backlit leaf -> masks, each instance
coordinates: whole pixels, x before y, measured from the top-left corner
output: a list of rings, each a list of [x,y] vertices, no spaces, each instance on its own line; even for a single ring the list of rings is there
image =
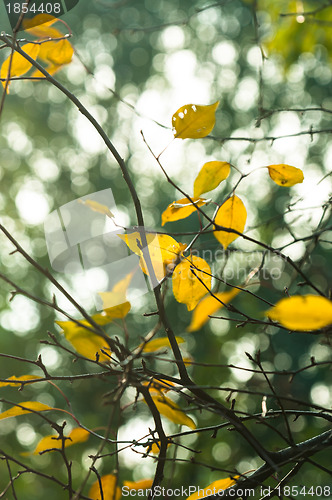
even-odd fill
[[[120,487],[116,486],[117,482],[117,478],[114,474],[109,474],[101,477],[101,482],[104,500],[120,500],[122,493]],[[101,500],[102,497],[100,491],[99,481],[97,480],[92,486],[89,492],[89,497],[93,500]]]
[[[147,344],[141,344],[140,347],[144,346],[143,351],[144,352],[154,352],[162,348],[166,347],[170,347],[170,343],[168,337],[164,337],[160,338],[150,340]],[[184,343],[186,341],[181,337],[175,337],[178,344],[180,343]]]
[[[160,281],[165,277],[167,270],[167,266],[177,260],[179,255],[185,247],[183,244],[179,243],[174,239],[168,235],[151,233],[146,233],[147,244],[150,257],[156,277]],[[148,275],[147,266],[143,257],[141,236],[139,232],[134,232],[134,233],[123,235],[118,235],[136,255],[140,256],[140,265],[144,273]]]
[[[220,161],[210,161],[204,164],[195,180],[194,185],[194,197],[198,197],[202,194],[210,191],[214,189],[224,180],[229,176],[230,172],[230,165],[228,162]]]
[[[12,417],[18,416],[29,413],[32,411],[37,412],[52,410],[53,408],[45,404],[39,402],[33,401],[26,401],[19,404],[23,407],[17,406],[15,406],[5,411],[0,414],[0,420],[1,420]]]
[[[70,63],[74,52],[73,48],[68,40],[63,39],[58,41],[48,41],[41,44],[40,53],[39,51],[38,59],[41,59],[42,61],[52,63],[53,65],[60,66]],[[59,31],[59,36],[64,36],[60,33]]]
[[[125,481],[124,480],[123,485],[127,487],[131,490],[147,489],[152,487],[153,483],[153,480],[151,479],[142,479],[138,481]]]
[[[182,425],[186,425],[192,429],[196,429],[196,425],[192,419],[186,415],[186,413],[173,401],[165,396],[158,395],[152,395],[152,398],[160,414],[164,416],[174,423]]]
[[[127,274],[124,278],[114,285],[111,291],[107,292],[98,292],[103,302],[103,308],[107,318],[112,319],[120,318],[124,318],[128,313],[131,307],[131,303],[127,301],[126,296],[127,290],[134,274],[134,271]]]
[[[95,360],[97,351],[99,355],[99,361],[104,362],[109,361],[109,357],[102,353],[101,349],[109,351],[109,347],[106,341],[100,336],[84,327],[91,327],[90,323],[86,320],[80,320],[81,325],[69,320],[70,321],[55,321],[62,328],[62,332],[66,338],[72,345],[78,353],[90,359]],[[113,319],[101,314],[97,314],[91,317],[98,324],[103,325],[110,323]]]
[[[173,290],[175,298],[178,302],[186,304],[189,311],[193,310],[202,297],[207,294],[211,287],[211,269],[207,262],[203,258],[192,255],[185,259],[175,267],[172,278]],[[193,269],[194,273],[190,270]]]
[[[2,63],[0,75],[2,79],[6,79],[9,71],[10,61],[11,61],[10,73],[10,77],[16,77],[20,76],[24,74],[31,68],[32,64],[28,61],[21,55],[14,51],[13,57],[10,56]],[[29,43],[22,45],[21,49],[33,59],[36,60],[40,50],[40,46],[38,44]],[[2,81],[2,84],[5,88],[5,81]]]
[[[215,218],[215,224],[238,231],[242,233],[244,229],[247,217],[247,211],[241,199],[235,195],[233,195],[220,207]],[[225,250],[228,247],[230,243],[240,236],[239,235],[231,232],[227,232],[220,230],[214,232],[214,236],[223,246]]]
[[[158,454],[159,454],[160,450],[160,441],[156,441],[158,442],[155,442],[150,445],[148,445],[149,450],[148,448],[149,453]],[[167,449],[170,445],[171,446],[172,443],[168,443],[167,445]]]
[[[294,185],[298,183],[302,183],[304,179],[303,173],[301,169],[289,165],[283,164],[273,165],[267,167],[271,178],[274,182],[280,186],[289,187]]]
[[[38,455],[38,454],[47,450],[56,449],[62,449],[62,440],[56,435],[49,435],[41,439],[33,452],[34,455]],[[90,435],[90,433],[84,429],[77,427],[72,430],[66,437],[64,445],[66,448],[75,444],[87,441]]]
[[[218,101],[211,105],[203,105],[189,104],[181,107],[172,115],[172,126],[174,137],[183,139],[190,138],[194,139],[206,137],[212,130],[215,124],[215,113],[220,101]]]
[[[35,36],[39,38],[54,38],[54,32],[50,31],[50,26],[57,22],[58,18],[48,14],[39,14],[30,19],[23,19],[22,24],[25,30],[30,34]]]
[[[0,387],[11,386],[19,388],[21,387],[20,381],[25,382],[23,381],[40,379],[40,377],[39,376],[31,375],[21,375],[23,376],[15,377],[17,376],[12,376],[6,379],[8,381],[6,382],[0,382]],[[15,382],[10,382],[12,381],[17,381]]]
[[[78,202],[86,206],[92,210],[99,213],[106,215],[111,218],[115,217],[114,216],[107,206],[100,203],[94,200],[89,200],[89,199],[84,201],[80,199],[79,198]]]
[[[239,477],[238,475],[231,478],[228,478],[215,481],[206,487],[205,489],[201,488],[196,492],[187,497],[187,500],[195,500],[203,498],[213,494],[221,494],[222,490],[225,490],[230,487],[234,485]]]
[[[325,297],[313,295],[305,295],[303,296],[295,296],[281,299],[275,306],[267,311],[266,314],[271,320],[277,321],[283,326],[292,330],[304,331],[320,329],[329,325],[332,324],[332,302]]]
[[[228,304],[241,290],[237,288],[233,288],[232,290],[225,292],[220,292],[213,295],[215,296],[210,295],[210,294],[202,299],[195,308],[193,312],[191,323],[187,329],[190,332],[199,330],[209,320],[209,316],[212,315],[221,308],[223,307],[223,304]],[[218,298],[221,302],[217,301]]]
[[[197,210],[196,206],[187,198],[182,198],[182,199],[175,201],[168,206],[166,210],[162,214],[162,227],[166,223],[172,221],[183,219],[187,217]],[[211,200],[206,200],[202,198],[194,197],[193,202],[199,207],[208,203]]]

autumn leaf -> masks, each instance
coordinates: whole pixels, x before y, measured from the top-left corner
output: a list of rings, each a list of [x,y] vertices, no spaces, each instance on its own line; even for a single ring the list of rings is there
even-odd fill
[[[117,484],[117,478],[114,474],[109,474],[101,477],[101,483],[103,494],[104,500],[120,500],[122,493],[120,488]],[[97,480],[92,486],[89,492],[89,497],[93,500],[101,500],[101,497],[99,481]]]
[[[209,485],[204,489],[199,487],[198,491],[190,495],[186,500],[195,500],[203,498],[212,494],[221,494],[222,491],[234,485],[240,476],[236,475],[235,477],[229,478],[219,480],[215,481]]]
[[[230,165],[228,162],[220,161],[211,161],[204,164],[194,182],[194,197],[198,197],[202,194],[210,191],[214,189],[224,180],[229,176],[230,172]]]
[[[18,416],[32,412],[38,412],[52,410],[53,408],[45,404],[35,401],[27,401],[20,403],[19,402],[20,406],[15,406],[5,411],[0,414],[0,420],[12,417]]]
[[[173,401],[169,398],[163,395],[154,395],[152,392],[152,398],[160,414],[164,416],[174,423],[182,425],[186,425],[192,429],[196,429],[196,425],[192,419],[186,415],[186,413]]]
[[[78,202],[86,206],[92,210],[99,213],[107,216],[110,218],[114,218],[114,216],[107,206],[100,203],[94,200],[92,200],[88,199],[84,201],[80,199],[79,198]]]
[[[151,488],[153,484],[153,480],[151,479],[142,479],[138,481],[124,481],[123,484],[125,486],[131,490],[142,490],[146,489]]]
[[[209,320],[209,316],[212,315],[222,307],[223,307],[223,304],[227,304],[242,290],[238,288],[234,288],[227,292],[222,292],[216,293],[212,296],[210,294],[202,299],[198,304],[194,310],[192,317],[191,323],[187,329],[187,331],[191,332],[199,330]]]
[[[103,302],[103,308],[107,318],[112,319],[120,318],[124,318],[128,313],[131,307],[130,303],[126,298],[126,293],[134,273],[134,271],[127,274],[124,278],[114,285],[111,291],[107,292],[100,292],[98,293],[101,298]]]
[[[175,298],[178,302],[186,304],[189,312],[194,309],[199,301],[211,288],[211,271],[210,267],[206,261],[199,257],[191,255],[191,256],[185,259],[179,264],[175,268],[172,276],[173,292]]]
[[[15,377],[17,376],[12,376],[6,379],[6,382],[0,382],[0,387],[11,386],[15,387],[20,388],[21,386],[20,382],[31,383],[33,382],[26,382],[24,381],[37,380],[41,378],[39,376],[31,375],[21,375],[23,376]]]
[[[109,362],[109,357],[102,352],[101,349],[109,351],[109,347],[105,339],[85,327],[91,328],[90,323],[86,320],[80,320],[80,325],[71,320],[67,321],[55,321],[62,328],[62,332],[66,338],[72,345],[79,354],[89,359],[96,360],[96,353],[98,352],[100,362]],[[104,325],[111,322],[113,320],[105,315],[100,314],[92,315],[92,319],[99,325]]]
[[[246,209],[241,199],[235,195],[233,195],[220,207],[214,220],[215,224],[221,226],[235,230],[241,233],[243,232],[245,226],[247,215]],[[220,230],[213,233],[217,240],[222,244],[225,250],[229,245],[229,244],[239,237],[239,235],[235,233]]]
[[[303,173],[301,169],[289,165],[283,164],[278,165],[272,165],[267,167],[271,178],[277,185],[285,187],[289,187],[294,185],[298,183],[302,183],[304,179]]]
[[[183,139],[190,138],[194,139],[206,137],[212,130],[215,124],[215,113],[220,101],[215,103],[210,105],[203,105],[189,104],[181,107],[172,115],[172,126],[174,137]]]
[[[196,205],[200,207],[206,204],[210,201],[202,198],[195,197],[193,200],[194,204],[187,198],[183,198],[179,200],[175,201],[168,206],[166,210],[162,214],[162,227],[166,222],[176,221],[187,217],[197,210]]]
[[[16,52],[14,52],[11,58],[11,55],[3,62],[0,73],[1,79],[6,79],[10,69],[10,78],[21,76],[27,72],[31,68],[32,64],[24,57]],[[28,43],[23,45],[22,45],[21,49],[28,55],[33,59],[36,60],[40,50],[40,46],[38,44]],[[2,81],[2,85],[5,87],[7,81]],[[9,65],[11,61],[11,66]]]
[[[146,233],[147,244],[150,257],[157,280],[161,280],[166,276],[167,266],[176,261],[186,245],[179,243],[171,237],[165,234]],[[140,256],[140,265],[144,273],[148,275],[147,266],[144,258],[142,249],[143,247],[140,232],[134,232],[126,235],[118,235],[136,255]]]
[[[50,30],[50,26],[57,22],[59,19],[49,14],[39,14],[30,19],[23,19],[22,24],[25,30],[30,34],[35,36],[39,38],[54,38],[54,32]]]
[[[291,330],[306,331],[320,329],[332,324],[332,302],[325,297],[313,295],[306,295],[304,296],[295,296],[281,299],[276,305],[265,313],[272,321],[277,321],[283,326]]]
[[[140,344],[139,348],[143,348],[142,351],[145,352],[154,352],[164,347],[170,347],[170,343],[168,337],[163,337],[161,338],[153,339],[148,342],[144,344],[144,343]],[[181,337],[175,337],[176,340],[179,345],[179,343],[183,343],[186,341]]]
[[[49,435],[42,438],[38,443],[35,449],[31,454],[37,455],[47,450],[58,449],[62,449],[62,440],[56,435]],[[77,427],[72,430],[66,437],[64,444],[65,448],[66,448],[75,444],[84,442],[88,440],[90,433],[84,429]],[[24,453],[24,455],[28,455],[28,453]]]
[[[159,454],[160,450],[160,441],[159,441],[152,443],[147,446],[148,450],[149,453],[158,454]],[[167,449],[170,445],[171,446],[172,443],[168,443],[167,445]]]

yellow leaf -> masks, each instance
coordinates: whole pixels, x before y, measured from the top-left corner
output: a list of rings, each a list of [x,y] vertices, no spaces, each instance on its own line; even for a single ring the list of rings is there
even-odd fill
[[[205,489],[199,488],[199,490],[188,497],[186,500],[196,500],[207,496],[219,494],[224,490],[234,485],[240,476],[236,475],[235,477],[229,478],[219,480],[215,481],[206,487]]]
[[[196,425],[192,419],[186,415],[186,413],[173,401],[165,396],[157,395],[152,395],[152,398],[160,414],[164,416],[174,423],[182,425],[186,425],[192,429],[196,429]]]
[[[246,221],[247,216],[247,212],[245,207],[241,199],[235,195],[233,195],[220,207],[215,218],[215,224],[238,231],[242,233],[244,229]],[[229,245],[229,244],[239,237],[239,235],[231,232],[226,232],[221,230],[216,232],[215,230],[214,235],[218,241],[222,244],[225,250]]]
[[[117,478],[114,474],[109,474],[101,477],[101,482],[104,500],[120,500],[122,493],[120,487],[116,486],[117,482]],[[101,496],[99,483],[98,479],[92,486],[89,492],[89,497],[93,500],[101,500]]]
[[[161,338],[153,339],[144,345],[143,343],[139,346],[140,348],[144,346],[143,351],[144,352],[154,352],[164,347],[170,347],[170,345],[169,341],[167,337],[163,337]],[[184,343],[185,342],[183,338],[181,337],[175,337],[178,344],[180,343]]]
[[[211,288],[211,271],[210,267],[206,261],[199,257],[191,255],[175,267],[172,278],[173,290],[175,298],[178,302],[187,304],[188,311],[193,310],[199,301]],[[190,270],[193,269],[194,273]]]
[[[304,331],[311,330],[316,330],[332,324],[332,302],[325,297],[313,295],[306,295],[304,296],[295,296],[282,299],[272,308],[267,311],[266,314],[271,320],[277,321],[283,326],[292,330]]]
[[[158,454],[159,454],[160,450],[160,441],[159,441],[152,443],[153,444],[147,446],[149,453]],[[167,445],[167,449],[170,445],[171,446],[172,443],[168,443]]]
[[[24,30],[31,34],[36,36],[39,38],[48,37],[52,37],[52,32],[47,30],[51,25],[58,21],[58,18],[48,14],[39,14],[30,19],[23,19],[22,23]]]
[[[103,302],[103,308],[107,318],[111,319],[120,318],[124,318],[128,313],[131,307],[130,301],[129,303],[126,298],[126,293],[135,271],[127,274],[122,280],[115,284],[111,291],[107,292],[98,292]]]
[[[123,484],[125,486],[131,490],[147,489],[152,487],[153,483],[153,480],[151,479],[141,479],[143,480],[135,481],[124,481]]]
[[[268,167],[269,174],[271,178],[276,184],[280,186],[289,187],[294,185],[298,183],[302,183],[304,179],[303,173],[301,169],[289,165],[283,164],[278,165],[272,165]]]
[[[24,402],[18,404],[25,408],[22,408],[19,406],[15,406],[5,411],[0,414],[0,420],[12,417],[18,416],[29,413],[32,411],[34,411],[38,412],[43,411],[52,410],[53,408],[45,404],[39,402],[33,401],[28,401]]]
[[[86,357],[87,358],[95,360],[97,351],[99,354],[99,361],[104,362],[108,362],[110,358],[100,351],[101,349],[109,351],[109,347],[106,341],[100,336],[84,327],[91,327],[90,323],[86,320],[80,320],[81,325],[69,320],[70,321],[55,321],[62,328],[62,332],[78,353]],[[101,314],[97,314],[91,317],[97,324],[104,325],[112,321],[111,318]]]
[[[168,235],[151,233],[146,233],[147,244],[150,257],[156,277],[160,281],[165,277],[168,265],[174,263],[184,248],[183,244],[179,243],[174,239]],[[147,266],[143,257],[141,236],[139,232],[134,232],[134,233],[123,235],[118,235],[136,255],[140,256],[140,265],[144,273],[148,275]]]
[[[58,41],[48,41],[41,44],[40,50],[38,58],[45,62],[49,62],[56,66],[60,66],[71,62],[73,54],[74,53],[73,48],[68,40],[63,39]],[[88,200],[93,203],[97,203],[92,200]],[[60,33],[59,31],[59,36],[64,36]]]
[[[215,113],[220,101],[215,103],[210,105],[203,105],[189,104],[181,107],[172,115],[172,126],[174,137],[183,139],[190,138],[194,139],[206,137],[212,130],[215,124]]]
[[[215,296],[209,295],[203,298],[198,304],[194,310],[191,322],[187,330],[187,331],[191,332],[199,330],[209,319],[209,316],[214,314],[217,310],[223,307],[223,304],[228,304],[241,290],[237,288],[233,288],[231,291],[225,292],[220,292],[213,295]],[[217,301],[218,298],[221,302]]]
[[[10,377],[6,379],[8,382],[0,382],[0,387],[11,386],[19,388],[21,387],[21,384],[16,382],[39,379],[41,378],[39,376],[31,375],[23,375],[18,377],[14,376]],[[17,381],[15,382],[10,382],[11,381]]]
[[[182,199],[175,201],[168,206],[166,210],[162,214],[162,227],[166,223],[172,221],[183,219],[187,217],[197,210],[196,206],[187,198],[182,198]],[[193,202],[199,207],[208,203],[211,200],[206,200],[202,198],[193,197]]]
[[[38,455],[38,454],[47,450],[56,449],[62,449],[62,440],[57,437],[59,436],[53,435],[49,435],[41,439],[33,452],[34,455]],[[90,435],[90,433],[84,429],[77,427],[72,430],[66,438],[65,443],[66,448],[69,446],[79,443],[87,441]]]
[[[115,217],[114,216],[113,214],[106,205],[101,204],[98,202],[94,200],[89,200],[89,199],[84,201],[80,199],[79,198],[78,202],[86,206],[92,210],[99,213],[106,215],[111,218]]]
[[[204,164],[195,180],[194,185],[194,197],[199,197],[203,193],[209,192],[214,189],[224,180],[229,176],[230,172],[230,164],[226,162],[222,161],[211,161]]]
[[[28,61],[21,55],[14,51],[13,57],[9,56],[3,63],[1,69],[0,75],[2,79],[6,79],[10,68],[10,77],[16,77],[20,76],[24,74],[31,68],[32,64]],[[37,58],[40,48],[39,44],[27,43],[20,48],[34,60]],[[2,84],[5,88],[5,81],[2,81]],[[10,65],[10,60],[11,62],[11,68]]]

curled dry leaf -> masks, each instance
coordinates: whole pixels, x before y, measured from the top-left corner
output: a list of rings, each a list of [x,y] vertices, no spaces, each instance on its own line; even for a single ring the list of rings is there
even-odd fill
[[[233,195],[220,207],[215,218],[215,224],[227,228],[238,231],[240,233],[242,233],[244,229],[247,217],[247,211],[241,199],[237,196]],[[229,245],[229,244],[240,236],[236,233],[220,230],[214,232],[214,235],[218,241],[222,244],[225,250]]]
[[[187,217],[197,210],[196,206],[200,207],[206,204],[210,201],[202,198],[195,197],[193,200],[194,204],[187,198],[183,198],[173,202],[167,208],[162,214],[162,227],[168,222],[175,221],[183,219]]]
[[[220,101],[210,105],[204,105],[188,104],[181,107],[172,115],[172,126],[174,137],[183,139],[190,138],[194,139],[206,137],[212,130],[215,124],[215,113]]]
[[[316,330],[332,324],[332,302],[328,299],[324,297],[309,294],[304,296],[295,296],[281,299],[274,307],[266,311],[266,315],[272,320],[277,321],[283,326],[292,330],[305,331]]]
[[[194,182],[194,197],[198,197],[202,194],[210,191],[214,189],[224,180],[229,176],[230,172],[230,165],[228,162],[220,161],[210,161],[204,164]]]

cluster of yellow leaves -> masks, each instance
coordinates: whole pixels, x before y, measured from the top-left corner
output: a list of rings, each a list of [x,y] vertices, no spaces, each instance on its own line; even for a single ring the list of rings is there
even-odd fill
[[[323,328],[332,324],[332,302],[323,296],[310,295],[296,296],[282,299],[272,308],[265,313],[272,320],[277,321],[283,326],[292,330],[303,331],[309,331]]]
[[[206,497],[213,494],[217,494],[223,490],[225,490],[229,488],[234,485],[240,476],[239,477],[238,475],[231,478],[228,478],[215,481],[202,490],[201,487],[198,491],[189,496],[186,500],[195,500]]]
[[[117,476],[113,474],[108,474],[101,477],[100,480],[103,493],[103,498],[106,500],[120,500],[122,495],[121,488],[117,484]],[[152,487],[153,481],[152,479],[145,479],[134,482],[135,481],[124,481],[123,486],[130,490],[142,490],[147,489]],[[89,497],[93,500],[101,500],[100,485],[98,479],[92,486],[89,492]]]
[[[51,74],[53,74],[64,65],[70,63],[74,52],[71,44],[58,29],[51,26],[59,20],[51,15],[39,14],[25,25],[26,32],[35,37],[34,43],[25,43],[21,48],[24,52],[34,60],[38,60],[46,64],[46,70]],[[26,58],[15,52],[7,58],[2,65],[0,75],[2,79],[12,78],[21,76],[29,71],[32,65]],[[36,70],[31,76],[36,77],[45,77],[40,71]],[[5,87],[5,81],[1,81]]]

